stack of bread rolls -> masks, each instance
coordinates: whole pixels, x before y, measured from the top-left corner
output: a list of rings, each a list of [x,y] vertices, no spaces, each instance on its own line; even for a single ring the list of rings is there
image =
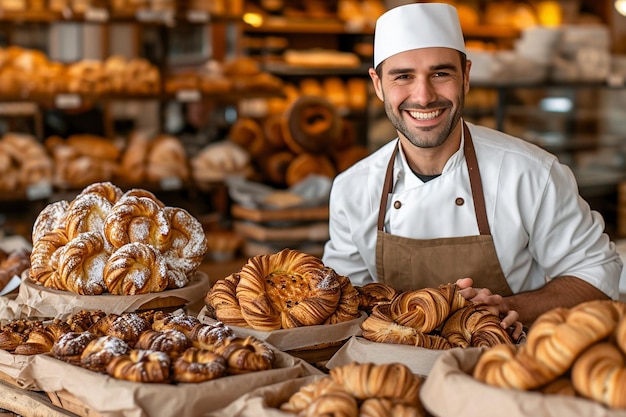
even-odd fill
[[[131,189],[125,192],[111,182],[100,182],[86,187],[71,201],[61,200],[50,204],[41,211],[33,225],[30,279],[46,287],[86,295],[95,295],[106,293],[117,295],[130,295],[164,291],[173,288],[182,288],[188,284],[202,261],[207,249],[205,233],[200,222],[184,209],[165,205],[149,191],[142,189]]]

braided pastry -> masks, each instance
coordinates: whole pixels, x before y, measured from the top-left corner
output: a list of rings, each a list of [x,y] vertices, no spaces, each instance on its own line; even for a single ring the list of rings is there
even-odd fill
[[[166,353],[173,359],[178,357],[189,348],[192,347],[192,340],[179,330],[173,329],[166,329],[158,331],[149,329],[141,333],[134,347],[136,349],[160,351]]]
[[[53,345],[51,349],[51,352],[54,357],[58,359],[75,365],[80,366],[82,353],[90,342],[96,339],[99,337],[90,332],[67,332],[58,339]]]
[[[60,200],[49,204],[39,213],[34,222],[31,237],[34,245],[45,233],[57,228],[61,228],[65,229],[65,220],[69,206],[69,202],[65,200]]]
[[[134,188],[125,192],[119,199],[123,199],[127,197],[131,197],[146,198],[151,200],[157,204],[160,208],[164,208],[165,204],[161,200],[157,198],[155,194],[147,190],[139,188]]]
[[[171,245],[164,253],[166,263],[168,267],[169,288],[181,288],[187,285],[190,276],[195,272],[202,261],[207,250],[207,240],[201,223],[194,217],[185,210],[181,208],[165,207],[164,210],[171,228]]]
[[[273,350],[264,342],[253,336],[248,336],[244,338],[238,337],[228,339],[225,343],[217,347],[215,352],[223,356],[227,360],[229,374],[239,374],[258,371],[267,370],[272,368],[275,358]]]
[[[153,199],[131,196],[125,196],[120,199],[111,209],[104,221],[104,233],[107,241],[116,249],[133,242],[137,242],[150,245],[160,251],[167,250],[170,244],[170,225],[163,209]]]
[[[65,229],[57,228],[43,234],[34,244],[30,257],[31,267],[29,272],[29,276],[32,281],[37,282],[48,288],[63,290],[65,286],[59,281],[58,268],[58,253],[60,249],[66,245],[68,241]]]
[[[164,258],[152,245],[136,242],[124,245],[115,251],[109,258],[103,270],[104,282],[109,292],[116,295],[131,295],[151,293],[164,291],[168,286],[167,269]]]
[[[355,319],[359,316],[359,295],[348,277],[338,274],[337,276],[340,286],[340,296],[338,305],[335,311],[325,320],[324,324],[334,324],[349,321]]]
[[[319,258],[295,250],[285,249],[275,254],[261,255],[250,258],[239,273],[240,279],[236,292],[244,319],[254,329],[268,331],[285,328],[322,324],[337,308],[341,294],[340,285],[337,275],[331,268],[326,268]]]
[[[229,340],[235,337],[235,335],[232,330],[221,322],[217,322],[214,324],[199,324],[193,327],[189,334],[189,338],[193,341],[193,345],[200,348],[213,351],[220,346],[224,345]]]
[[[66,323],[55,321],[43,327],[38,327],[32,330],[28,335],[27,339],[22,343],[15,347],[14,354],[31,355],[50,352],[55,342],[60,339],[61,336],[70,331],[69,327]]]
[[[109,258],[109,254],[104,250],[104,242],[100,234],[96,232],[84,232],[69,241],[59,253],[58,264],[58,272],[59,280],[63,288],[75,293],[83,295],[97,295],[103,293],[107,288],[103,279],[103,272],[106,264]]]
[[[185,351],[182,355],[175,360],[172,367],[173,373],[173,380],[177,382],[201,382],[217,378],[225,375],[227,367],[224,357],[208,350],[191,347]]]
[[[80,332],[87,331],[100,319],[106,316],[105,312],[101,310],[81,310],[69,316],[66,320],[66,322],[70,328],[71,331],[76,332]]]
[[[71,240],[80,234],[86,232],[96,232],[102,235],[104,230],[104,224],[105,220],[113,206],[111,202],[98,194],[88,193],[75,198],[69,205],[65,220],[68,239]]]
[[[446,321],[441,332],[441,336],[447,339],[453,347],[488,347],[504,343],[513,343],[512,339],[505,329],[500,326],[501,321],[498,316],[491,311],[486,305],[478,304],[474,304],[460,309],[453,313]]]
[[[86,194],[96,194],[104,198],[110,202],[110,203],[114,204],[123,196],[123,191],[119,187],[115,185],[110,182],[98,182],[87,186],[78,194],[77,198],[82,196]]]
[[[373,307],[380,303],[386,303],[392,301],[399,292],[395,289],[387,284],[376,282],[368,283],[363,286],[356,286],[355,288],[359,295],[359,309],[365,311],[369,314],[372,311]]]
[[[395,297],[391,303],[391,316],[394,321],[401,325],[411,327],[423,333],[430,333],[445,321],[450,314],[461,308],[470,304],[460,293],[458,287],[454,284],[448,284],[435,288],[427,288],[411,291],[405,291]]]
[[[374,397],[400,401],[415,406],[419,404],[419,391],[423,380],[412,374],[409,368],[399,363],[380,364],[366,363],[354,363],[330,369],[330,376],[341,386],[355,397],[362,400]]]
[[[227,325],[250,328],[243,316],[236,293],[236,289],[240,279],[239,273],[236,272],[223,279],[217,280],[205,297],[205,303],[212,317],[223,322]]]
[[[162,352],[156,351],[149,351],[136,349],[132,349],[128,354],[114,357],[108,364],[106,370],[109,375],[115,378],[134,382],[155,383],[167,383],[170,379],[170,367],[171,361],[168,355]]]
[[[97,336],[114,336],[124,341],[131,347],[136,344],[141,334],[146,331],[151,329],[151,324],[147,319],[134,312],[127,312],[120,315],[112,313],[96,321],[92,327],[88,331]]]
[[[87,344],[80,357],[80,366],[90,370],[102,373],[106,373],[106,368],[108,364],[114,357],[127,354],[130,348],[126,342],[114,336],[100,336]]]
[[[154,315],[152,326],[153,330],[175,329],[180,331],[189,337],[194,328],[202,323],[195,317],[190,315],[166,313],[158,310]]]
[[[411,345],[431,349],[444,350],[452,347],[448,340],[438,335],[419,332],[413,328],[395,323],[391,317],[391,305],[382,303],[375,306],[369,316],[360,325],[363,337],[369,340],[380,343],[387,343]]]

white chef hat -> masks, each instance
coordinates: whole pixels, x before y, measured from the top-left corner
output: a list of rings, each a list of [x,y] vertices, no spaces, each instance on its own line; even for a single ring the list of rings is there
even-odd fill
[[[455,6],[443,3],[414,3],[393,8],[381,15],[376,23],[374,42],[374,68],[388,57],[408,50],[431,47],[445,47],[455,49],[465,53],[465,43],[458,15]]]

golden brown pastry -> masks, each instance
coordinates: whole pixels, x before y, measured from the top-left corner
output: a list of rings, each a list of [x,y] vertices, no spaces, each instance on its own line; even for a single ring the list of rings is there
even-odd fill
[[[237,298],[236,289],[240,279],[238,271],[223,279],[217,280],[205,297],[205,303],[210,314],[216,319],[230,326],[247,327],[251,327],[244,318]]]
[[[228,139],[232,142],[244,149],[251,155],[255,156],[260,155],[267,150],[266,141],[262,126],[255,119],[247,117],[236,119],[231,127],[228,134]]]
[[[501,327],[501,321],[498,315],[493,313],[486,305],[478,304],[474,304],[462,308],[453,313],[445,322],[441,332],[441,336],[447,339],[453,347],[490,347],[497,344],[508,343],[514,343],[506,330]]]
[[[141,333],[137,342],[134,346],[135,349],[150,350],[160,351],[166,353],[170,358],[175,359],[192,346],[192,340],[180,331],[175,329],[165,329],[158,331],[149,329]]]
[[[281,410],[296,414],[307,408],[315,399],[329,392],[340,391],[345,391],[330,376],[326,375],[326,376],[304,385],[296,392],[289,397],[288,401],[280,405]]]
[[[275,359],[275,355],[272,349],[264,342],[253,336],[248,336],[244,338],[242,337],[228,338],[226,342],[215,349],[215,353],[222,355],[226,360],[228,367],[227,372],[230,374],[240,374],[272,369]]]
[[[113,205],[107,198],[95,193],[87,193],[75,198],[68,207],[65,221],[67,235],[69,240],[75,239],[80,233],[89,232],[96,232],[102,235],[104,231],[104,225],[105,219],[109,214]]]
[[[55,321],[42,327],[38,327],[32,330],[24,342],[18,345],[13,352],[14,354],[31,355],[50,352],[54,343],[62,337],[66,333],[70,331],[69,326],[65,323],[59,321]]]
[[[197,318],[193,316],[185,314],[180,314],[166,313],[162,311],[156,311],[152,323],[152,329],[156,330],[173,329],[179,330],[189,337],[191,333],[196,327],[196,326],[201,324]]]
[[[171,232],[168,220],[163,209],[150,199],[131,196],[124,196],[110,210],[104,221],[104,234],[107,241],[113,248],[117,249],[127,244],[136,242],[150,245],[160,251],[166,250],[171,243]]]
[[[75,365],[80,366],[82,353],[90,342],[96,339],[99,337],[90,332],[67,332],[58,339],[52,346],[51,352],[54,357],[58,359]]]
[[[292,102],[283,114],[283,136],[289,149],[297,154],[308,153],[321,154],[333,148],[341,132],[341,119],[336,108],[330,101],[323,97],[317,96],[304,95]]]
[[[151,328],[151,324],[146,318],[139,314],[134,312],[127,312],[119,315],[111,313],[95,322],[88,331],[97,336],[113,336],[123,340],[131,347],[135,345],[139,339],[141,334]]]
[[[184,209],[171,207],[165,207],[164,210],[171,228],[170,245],[168,249],[163,252],[168,271],[167,274],[169,283],[168,288],[181,288],[187,285],[191,277],[195,272],[201,263],[207,251],[207,239],[201,223]]]
[[[29,273],[30,279],[41,284],[46,287],[63,290],[65,288],[59,278],[58,269],[58,255],[62,248],[69,242],[64,228],[56,228],[43,234],[34,244],[31,254],[30,262],[31,266]]]
[[[59,253],[58,262],[58,271],[59,281],[64,289],[82,295],[96,295],[101,294],[107,290],[103,277],[103,273],[106,264],[109,258],[109,254],[105,251],[103,238],[98,232],[85,232],[78,235],[64,246]]]
[[[204,324],[204,323],[195,325],[188,334],[194,346],[199,348],[213,351],[226,343],[235,336],[234,332],[222,322],[217,322],[213,324]]]
[[[150,141],[150,137],[143,132],[133,132],[130,136],[126,147],[121,157],[119,168],[117,175],[121,180],[127,184],[139,184],[145,179],[147,162],[147,158]]]
[[[367,313],[371,313],[372,309],[378,304],[392,301],[399,292],[392,287],[386,284],[377,282],[372,282],[364,285],[355,287],[360,296],[359,305],[359,309],[366,311]]]
[[[98,182],[90,185],[86,187],[77,195],[76,199],[86,194],[95,194],[99,195],[107,200],[112,204],[114,204],[120,199],[123,194],[123,191],[119,187],[114,184],[110,182]]]
[[[65,200],[61,200],[49,204],[40,212],[34,222],[31,237],[34,245],[45,233],[57,228],[65,228],[65,219],[69,205],[69,202]]]
[[[135,349],[131,349],[128,354],[114,357],[107,366],[107,373],[114,378],[135,382],[154,383],[166,383],[170,381],[170,367],[171,361],[168,355],[162,352],[156,351],[150,351]]]
[[[392,401],[387,399],[377,398],[369,398],[362,403],[359,409],[359,417],[426,417],[426,412],[423,407],[405,404]]]
[[[171,178],[176,178],[184,182],[189,179],[190,172],[187,155],[182,143],[177,137],[166,135],[160,135],[152,141],[147,158],[146,177],[149,181],[153,181],[157,182]]]
[[[145,189],[139,188],[132,188],[125,192],[120,198],[120,200],[127,197],[131,197],[146,198],[151,200],[155,203],[161,208],[165,208],[165,204],[152,192]]]
[[[121,152],[113,142],[106,138],[94,135],[84,134],[75,134],[77,135],[72,135],[66,139],[66,143],[70,146],[78,150],[80,154],[92,157],[96,159],[103,159],[115,161],[119,159]]]
[[[130,348],[126,342],[114,336],[101,336],[89,342],[89,343],[82,352],[80,359],[80,366],[96,372],[106,373],[106,368],[108,364],[114,357],[127,354]]]
[[[286,184],[290,187],[299,183],[311,175],[317,175],[332,178],[336,176],[337,172],[329,157],[323,154],[300,153],[302,154],[297,155],[289,165],[286,172]]]
[[[338,417],[360,417],[359,410],[356,398],[350,393],[339,390],[325,393],[312,401],[300,415],[304,417],[313,417],[330,415]]]
[[[340,291],[341,293],[338,305],[334,313],[333,313],[325,320],[324,324],[334,324],[352,320],[359,317],[359,294],[352,284],[349,278],[345,276],[337,274],[337,278],[340,284]]]
[[[82,310],[70,315],[66,320],[66,322],[69,326],[71,331],[76,332],[82,332],[87,331],[100,319],[106,316],[105,312],[101,310]]]
[[[167,266],[164,257],[151,245],[138,242],[125,244],[115,251],[108,259],[103,270],[104,283],[109,292],[116,295],[129,295],[144,294],[163,291],[168,288],[169,282],[167,274]]]
[[[223,356],[207,350],[191,347],[175,360],[172,367],[172,379],[176,382],[201,382],[218,378],[226,374],[226,361]]]
[[[341,292],[340,283],[335,272],[330,268],[326,268],[319,258],[296,250],[285,249],[277,253],[268,255],[260,255],[250,258],[239,273],[240,279],[235,292],[244,318],[253,329],[269,331],[279,329],[321,324],[334,313],[339,303]]]

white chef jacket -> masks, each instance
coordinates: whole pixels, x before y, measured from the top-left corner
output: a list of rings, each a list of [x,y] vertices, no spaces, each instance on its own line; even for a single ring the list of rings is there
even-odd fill
[[[488,220],[501,267],[511,289],[515,293],[541,288],[550,278],[566,275],[575,276],[588,282],[615,300],[619,295],[618,284],[623,264],[613,244],[604,230],[605,224],[601,215],[595,211],[580,197],[574,174],[553,155],[533,144],[492,129],[467,123],[473,139],[483,186]],[[329,241],[325,245],[322,261],[325,265],[350,278],[354,286],[376,281],[376,254],[377,220],[385,171],[397,140],[388,143],[335,178],[330,195]],[[425,183],[412,173],[401,149],[396,158],[393,175],[394,181],[393,192],[389,197],[385,218],[385,232],[413,239],[427,239],[479,235],[462,142],[459,150],[448,160],[440,176]],[[466,203],[458,206],[455,201],[460,196]],[[399,209],[394,207],[395,201],[400,201]],[[461,258],[449,262],[464,262]]]

